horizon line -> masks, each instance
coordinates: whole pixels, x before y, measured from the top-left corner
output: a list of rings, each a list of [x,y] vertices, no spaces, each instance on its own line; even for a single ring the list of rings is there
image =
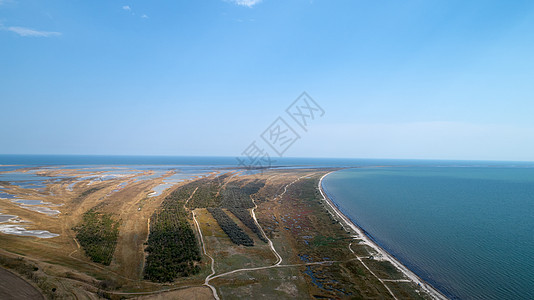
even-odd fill
[[[534,163],[534,160],[523,160],[501,159],[470,159],[432,158],[397,158],[363,157],[327,157],[305,156],[290,156],[286,157],[275,157],[275,159],[334,159],[357,160],[409,160],[432,161],[458,161],[481,162],[527,162]],[[245,156],[214,155],[178,155],[156,154],[38,154],[24,153],[20,154],[6,153],[0,153],[0,156],[72,156],[117,157],[181,157],[185,158],[189,157],[199,158],[203,157],[206,158],[210,157],[225,158],[240,158]]]

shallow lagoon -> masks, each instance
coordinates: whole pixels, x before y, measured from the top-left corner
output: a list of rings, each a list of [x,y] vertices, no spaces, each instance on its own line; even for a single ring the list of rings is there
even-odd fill
[[[161,184],[153,188],[151,194],[150,192],[149,197],[155,197],[160,195],[167,189],[173,186],[175,184],[173,183],[168,183],[164,184]]]
[[[23,188],[40,189],[46,188],[48,182],[56,181],[69,177],[67,176],[44,176],[33,174],[38,170],[32,170],[25,172],[16,172],[0,173],[0,181],[4,181],[16,186]]]
[[[18,199],[14,200],[10,200],[14,203],[15,203],[21,207],[26,209],[53,216],[60,214],[60,210],[53,209],[50,207],[55,207],[62,206],[59,204],[55,204],[48,202],[44,202],[40,200],[31,200],[21,199]]]
[[[8,193],[2,192],[0,192],[0,198],[9,199],[13,199],[17,197],[13,195]]]
[[[0,232],[6,234],[22,236],[28,236],[40,238],[51,238],[59,236],[59,234],[52,233],[48,231],[44,230],[25,230],[27,225],[13,224],[14,223],[28,223],[28,222],[20,219],[15,215],[9,215],[0,213]]]
[[[164,183],[157,186],[153,188],[151,194],[150,192],[149,197],[155,197],[160,195],[167,189],[173,186],[178,183],[188,180],[195,179],[193,178],[204,176],[213,171],[214,170],[204,170],[204,172],[200,171],[200,173],[198,169],[191,170],[191,169],[184,172],[176,173],[169,176],[163,180]]]
[[[52,233],[48,231],[44,230],[27,230],[26,231],[25,226],[21,225],[1,224],[0,225],[0,232],[7,234],[22,236],[27,236],[41,238],[51,238],[59,236],[59,234]]]
[[[14,218],[18,217],[14,215],[9,215],[1,214],[0,212],[0,223],[7,222]]]

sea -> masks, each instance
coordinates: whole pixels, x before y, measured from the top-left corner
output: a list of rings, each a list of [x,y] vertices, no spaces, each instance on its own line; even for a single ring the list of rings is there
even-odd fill
[[[424,280],[452,299],[534,299],[534,162],[460,161],[429,160],[292,158],[275,158],[275,167],[286,168],[308,167],[321,168],[340,168],[323,179],[323,188],[327,194],[347,217],[360,227],[378,244]],[[148,168],[167,166],[205,166],[211,168],[235,168],[239,161],[234,157],[135,156],[30,155],[0,155],[0,172],[11,171],[23,167],[56,167],[77,168],[81,166],[144,166]]]
[[[335,172],[325,177],[323,187],[328,196],[335,202],[342,212],[361,228],[379,245],[420,277],[452,299],[534,299],[534,169],[528,164],[509,165],[476,166],[464,165],[373,167],[353,168]]]

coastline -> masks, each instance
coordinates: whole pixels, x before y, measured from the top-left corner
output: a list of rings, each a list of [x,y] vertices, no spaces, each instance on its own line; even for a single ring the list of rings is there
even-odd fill
[[[352,222],[348,217],[343,214],[337,206],[327,195],[322,186],[323,178],[336,171],[332,171],[322,176],[319,181],[318,186],[320,192],[323,199],[330,208],[331,210],[343,224],[342,224],[345,229],[349,228],[355,235],[359,239],[360,239],[367,245],[377,252],[381,258],[388,261],[404,274],[408,279],[420,287],[434,299],[447,300],[447,297],[435,288],[425,281],[405,266],[398,260],[377,244],[366,234],[364,230]]]

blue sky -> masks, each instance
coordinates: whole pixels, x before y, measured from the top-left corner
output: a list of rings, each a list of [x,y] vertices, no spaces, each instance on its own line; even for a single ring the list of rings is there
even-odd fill
[[[144,1],[0,0],[0,153],[59,154],[238,155],[253,141],[261,142],[260,135],[278,116],[287,117],[284,110],[305,90],[326,112],[311,122],[307,132],[299,131],[301,138],[285,152],[285,156],[322,157],[524,160],[534,160],[534,55],[534,1],[358,1],[284,1],[266,0]]]

